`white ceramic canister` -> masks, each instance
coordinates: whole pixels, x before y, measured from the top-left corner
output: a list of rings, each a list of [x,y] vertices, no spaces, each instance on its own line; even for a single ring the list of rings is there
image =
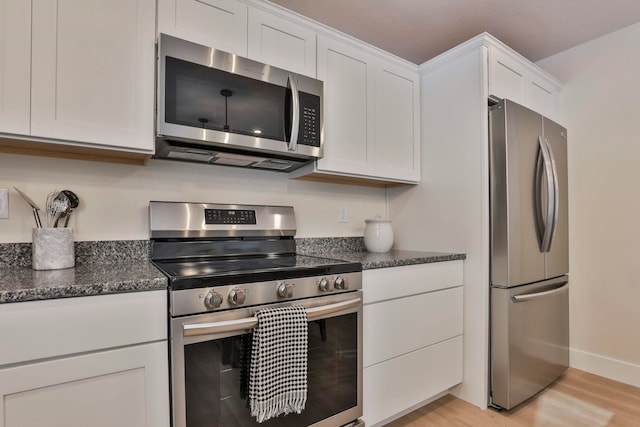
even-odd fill
[[[62,269],[74,267],[75,263],[74,250],[73,229],[69,228],[34,228],[32,231],[32,268],[35,270],[49,270]]]
[[[394,237],[390,219],[383,219],[378,216],[376,218],[365,220],[365,224],[364,242],[366,249],[370,252],[376,252],[380,253],[389,251],[393,244]]]

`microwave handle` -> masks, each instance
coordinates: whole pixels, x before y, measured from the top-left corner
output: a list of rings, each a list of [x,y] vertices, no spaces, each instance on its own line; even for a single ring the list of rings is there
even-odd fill
[[[289,151],[296,151],[299,131],[300,117],[300,107],[298,86],[296,80],[294,76],[290,74],[288,77],[288,83],[291,89],[292,95],[292,119],[291,134],[290,141],[288,141],[288,147]]]

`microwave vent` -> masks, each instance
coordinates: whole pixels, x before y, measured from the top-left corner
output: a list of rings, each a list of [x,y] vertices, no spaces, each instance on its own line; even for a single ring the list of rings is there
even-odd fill
[[[245,167],[249,166],[261,160],[261,158],[257,157],[236,154],[230,153],[218,153],[217,157],[211,163],[222,165],[232,166]]]
[[[288,161],[282,161],[275,159],[266,159],[253,165],[252,166],[253,168],[257,168],[283,171],[292,168],[292,162]]]
[[[178,160],[194,161],[203,162],[209,162],[214,159],[216,154],[208,151],[200,150],[193,150],[189,149],[184,151],[179,151],[173,150],[169,152],[166,156],[168,158]]]

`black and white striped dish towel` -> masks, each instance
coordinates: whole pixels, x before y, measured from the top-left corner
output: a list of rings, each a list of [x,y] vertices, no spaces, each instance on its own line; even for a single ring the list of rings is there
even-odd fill
[[[299,413],[305,408],[307,397],[307,359],[308,339],[306,310],[299,306],[289,306],[259,310],[256,314],[258,324],[253,333],[253,338],[250,371],[249,398],[251,414],[259,423],[282,414]]]

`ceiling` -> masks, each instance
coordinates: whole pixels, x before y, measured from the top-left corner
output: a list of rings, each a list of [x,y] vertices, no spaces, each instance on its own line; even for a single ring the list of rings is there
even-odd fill
[[[640,21],[640,0],[271,0],[272,2],[415,63],[419,64],[485,31],[491,34],[530,60],[536,61],[618,29]]]

